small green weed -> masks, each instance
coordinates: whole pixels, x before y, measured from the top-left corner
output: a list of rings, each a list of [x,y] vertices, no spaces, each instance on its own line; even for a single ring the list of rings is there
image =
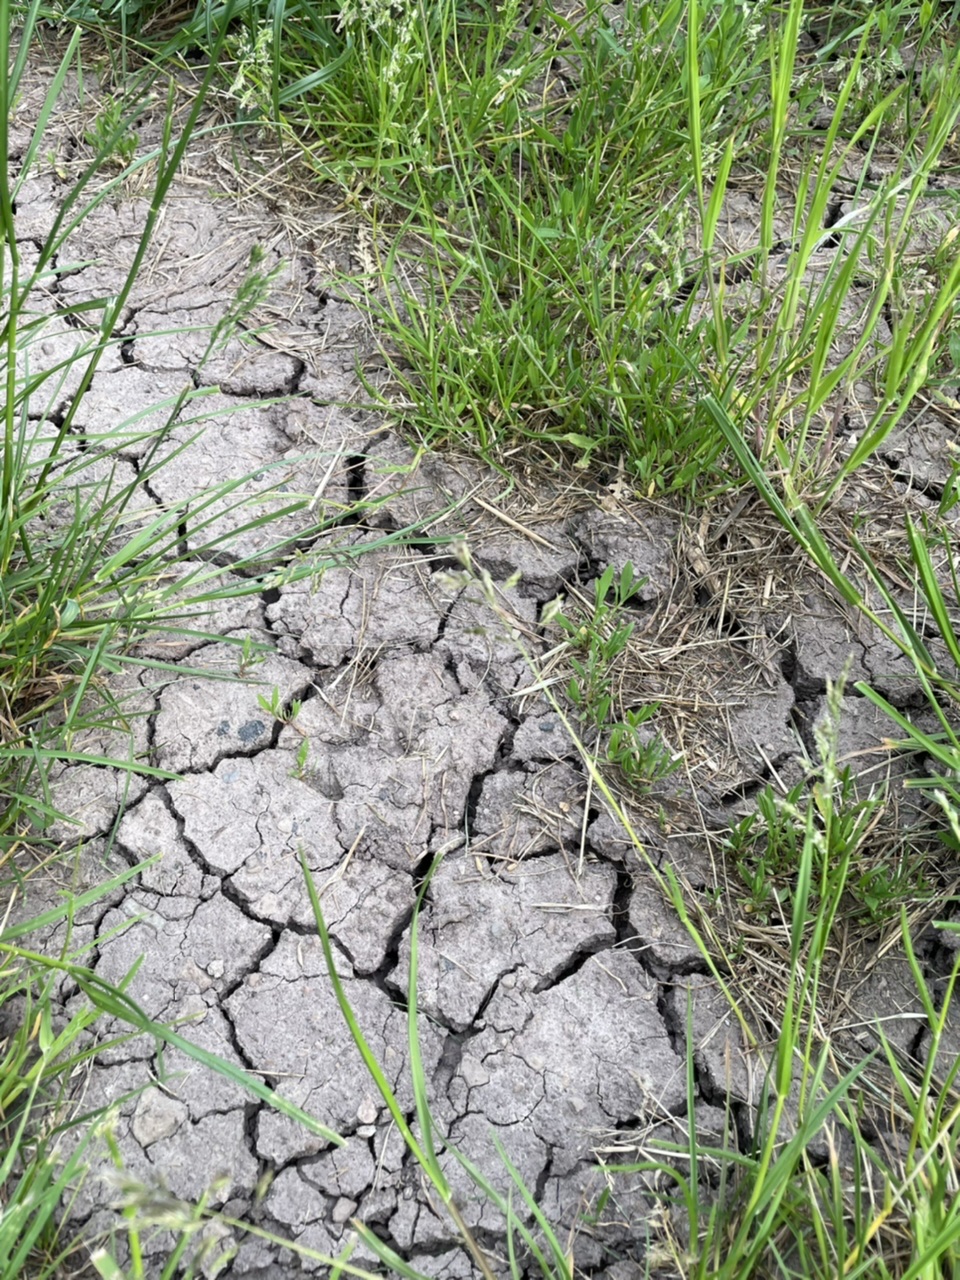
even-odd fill
[[[897,915],[902,901],[923,894],[927,887],[918,852],[911,857],[906,849],[892,865],[888,848],[873,853],[866,837],[887,803],[883,794],[877,793],[865,798],[859,795],[855,779],[847,767],[838,774],[829,831],[829,844],[822,853],[830,868],[848,867],[844,873],[852,913],[866,924],[878,924]],[[791,909],[798,856],[804,835],[803,803],[810,785],[807,781],[797,784],[786,796],[780,796],[768,785],[757,796],[757,810],[739,822],[724,844],[747,891],[746,909],[765,923],[779,919]]]
[[[108,98],[94,119],[87,126],[84,133],[85,141],[94,149],[104,166],[116,165],[124,169],[130,164],[136,154],[139,144],[139,135],[129,124],[129,103],[122,97]]]
[[[614,663],[626,648],[634,630],[634,624],[622,621],[623,608],[643,584],[634,578],[632,565],[628,563],[618,575],[613,566],[609,566],[594,584],[594,599],[591,612],[573,620],[558,612],[554,619],[567,636],[571,651],[570,665],[574,673],[567,686],[567,694],[581,722],[597,731],[607,725],[614,709],[613,687]]]
[[[611,727],[606,752],[607,761],[618,768],[630,789],[637,791],[643,790],[653,782],[665,778],[678,769],[682,761],[680,757],[673,755],[652,731],[643,727],[654,717],[659,709],[659,704],[649,704],[635,711],[627,710],[622,721],[616,723]]]
[[[241,679],[257,666],[262,664],[266,659],[270,651],[269,647],[254,640],[252,636],[247,635],[243,639],[238,660],[238,675]]]
[[[619,574],[610,565],[594,584],[594,599],[591,611],[574,620],[559,611],[548,611],[546,619],[555,621],[568,637],[569,665],[573,673],[565,690],[580,723],[594,737],[606,761],[618,768],[629,786],[640,791],[674,771],[680,763],[647,726],[659,710],[659,703],[620,712],[613,690],[618,658],[624,653],[634,631],[634,624],[623,620],[623,611],[645,582],[637,578],[629,561]]]
[[[925,895],[930,890],[923,872],[923,854],[902,841],[896,856],[883,842],[875,845],[869,840],[887,804],[886,789],[876,789],[865,795],[848,766],[838,770],[833,764],[842,682],[830,688],[828,720],[815,728],[821,761],[816,775],[797,784],[783,797],[768,785],[757,796],[757,809],[734,826],[724,844],[746,890],[745,909],[765,924],[792,914],[798,866],[811,814],[815,820],[813,843],[815,882],[809,899],[816,910],[820,894],[834,895],[834,881],[839,879],[845,887],[848,913],[859,922],[870,927],[896,917],[903,903]]]
[[[298,699],[293,699],[285,703],[278,688],[275,685],[269,697],[262,694],[257,694],[257,700],[260,707],[276,721],[285,724],[293,723],[299,715],[302,708],[302,701]]]
[[[310,743],[308,738],[304,737],[296,753],[294,769],[291,772],[291,776],[302,781],[308,776],[308,766],[310,747]]]

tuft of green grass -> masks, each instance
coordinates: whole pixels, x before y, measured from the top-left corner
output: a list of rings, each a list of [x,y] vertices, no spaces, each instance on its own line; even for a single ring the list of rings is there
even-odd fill
[[[624,620],[624,609],[645,582],[635,577],[632,564],[627,562],[618,575],[610,565],[595,583],[593,607],[572,618],[560,610],[559,602],[544,612],[542,623],[554,621],[565,634],[572,674],[565,690],[579,722],[594,738],[594,751],[618,768],[629,790],[638,793],[676,770],[680,764],[648,724],[661,708],[658,702],[632,708],[618,707],[613,688],[617,660],[629,644],[635,625]]]
[[[765,463],[774,464],[791,490],[816,491],[822,502],[881,446],[943,357],[960,285],[949,243],[923,250],[941,272],[916,293],[917,209],[930,200],[930,181],[949,163],[958,108],[958,56],[938,50],[952,18],[928,4],[888,3],[879,8],[719,4],[693,0],[627,1],[615,18],[596,0],[571,19],[542,0],[531,10],[444,1],[400,10],[382,2],[261,5],[242,4],[227,88],[242,118],[271,118],[322,180],[335,182],[370,222],[359,285],[382,327],[393,385],[371,390],[429,445],[454,439],[496,459],[519,447],[552,463],[622,462],[639,493],[680,492],[697,501],[734,482],[722,432],[703,405],[697,379],[707,379]],[[733,193],[756,195],[756,223],[729,241]],[[865,424],[852,454],[837,454],[837,424],[862,415]],[[199,17],[179,33],[181,45],[203,37]]]
[[[946,221],[939,244],[923,237],[922,224],[940,197],[931,185],[951,163],[960,103],[960,56],[948,39],[957,16],[945,6],[894,0],[880,6],[627,0],[617,14],[591,0],[573,17],[544,0],[530,8],[453,0],[397,8],[384,1],[237,0],[225,38],[222,87],[241,120],[270,121],[323,181],[334,183],[369,224],[358,250],[364,271],[354,279],[380,324],[393,382],[369,389],[414,434],[433,446],[455,439],[496,460],[519,448],[553,465],[620,463],[639,493],[678,492],[697,502],[739,481],[723,432],[702,398],[704,380],[788,495],[812,495],[821,506],[879,449],[947,359],[960,291],[960,269]],[[73,0],[62,10],[78,21],[117,28],[125,43],[148,39],[155,5]],[[224,28],[207,7],[153,41],[163,59],[208,42]],[[736,198],[742,192],[755,199],[753,225]],[[852,450],[839,447],[840,428],[857,432]],[[114,146],[124,147],[130,129],[118,120]]]

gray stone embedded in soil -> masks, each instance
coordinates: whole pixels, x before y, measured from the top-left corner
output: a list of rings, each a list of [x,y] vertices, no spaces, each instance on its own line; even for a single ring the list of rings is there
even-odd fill
[[[171,433],[162,450],[163,463],[151,477],[151,489],[166,508],[185,510],[186,542],[190,554],[229,554],[231,561],[264,556],[267,561],[280,558],[285,550],[270,551],[281,542],[305,534],[317,520],[306,507],[329,463],[317,450],[312,459],[289,447],[279,406],[214,393],[192,402],[187,413]],[[341,478],[342,497],[346,497],[345,478]]]
[[[702,974],[692,974],[676,980],[667,993],[667,1004],[676,1028],[686,1028],[688,1024],[688,999],[691,1004],[694,1063],[702,1083],[712,1097],[730,1097],[755,1106],[759,1099],[765,1070],[764,1064],[748,1052],[734,1013],[716,981]]]
[[[194,1122],[206,1115],[231,1111],[239,1118],[252,1101],[252,1095],[242,1085],[204,1064],[199,1063],[185,1051],[168,1045],[163,1052],[164,1085],[168,1092],[187,1107],[190,1120]],[[178,1015],[182,1020],[177,1027],[178,1033],[192,1045],[212,1054],[232,1065],[242,1068],[246,1065],[234,1049],[231,1025],[214,1000],[212,991],[208,989],[202,993],[196,992],[186,995],[178,1007]]]
[[[884,459],[896,467],[901,476],[908,477],[917,488],[943,491],[951,476],[953,464],[951,455],[955,440],[955,430],[933,412],[920,412],[906,424],[898,426],[883,443],[880,451]]]
[[[921,688],[911,662],[872,622],[861,617],[849,619],[839,605],[825,593],[813,588],[804,597],[805,610],[794,614],[793,629],[797,668],[794,684],[800,697],[823,691],[828,680],[836,682],[845,674],[850,685],[857,681],[865,681],[900,707],[916,699]]]
[[[556,848],[576,849],[579,857],[579,843],[583,826],[583,803],[586,787],[582,774],[566,761],[558,761],[527,772],[502,772],[490,774],[484,780],[476,811],[474,832],[484,853],[511,864],[522,860],[526,855]]]
[[[45,831],[48,838],[60,841],[68,847],[109,833],[121,807],[136,802],[147,790],[147,780],[132,770],[115,769],[89,764],[54,764],[50,766],[47,777],[52,804],[63,817],[55,819]],[[74,749],[83,750],[79,742]]]
[[[158,788],[147,792],[136,806],[128,808],[119,826],[117,835],[120,845],[129,851],[138,862],[158,856],[160,861],[141,872],[141,885],[155,893],[187,899],[200,896],[203,880],[203,872],[190,855],[180,835],[176,819],[164,800]]]
[[[299,1171],[302,1178],[330,1197],[359,1197],[376,1182],[377,1166],[371,1153],[368,1141],[356,1135],[348,1139],[343,1147],[335,1147],[314,1158],[301,1163]]]
[[[600,1266],[605,1257],[642,1254],[647,1238],[660,1219],[663,1206],[654,1198],[655,1176],[652,1172],[609,1173],[593,1161],[585,1161],[568,1175],[548,1178],[539,1199],[540,1207],[562,1239],[572,1241],[574,1265],[580,1273]],[[603,1207],[599,1207],[605,1192]]]
[[[101,364],[75,412],[74,425],[86,447],[117,447],[120,457],[141,460],[153,450],[160,432],[171,423],[178,400],[185,388],[190,387],[180,411],[181,416],[191,416],[196,393],[185,370],[166,374],[145,371],[137,367],[119,364],[118,369]]]
[[[16,356],[16,373],[19,385],[27,391],[24,401],[32,417],[52,418],[69,406],[79,388],[99,339],[97,333],[73,327],[66,318],[58,314],[49,315],[45,321],[28,306],[20,319],[36,326],[32,334],[20,324]],[[106,371],[117,370],[122,365],[119,343],[109,343],[99,357],[97,368]]]
[[[589,862],[578,877],[561,854],[537,858],[494,874],[468,852],[446,857],[431,879],[429,902],[420,917],[418,985],[420,1009],[459,1031],[470,1026],[500,977],[523,966],[540,984],[553,980],[576,956],[610,947],[616,938],[611,916],[617,877],[612,869]],[[479,1064],[472,1040],[466,1047],[459,1078],[450,1085],[451,1100],[465,1101],[464,1086],[488,1080],[489,1072]],[[408,933],[401,948],[400,965],[391,978],[405,990],[409,971],[410,938]]]
[[[198,904],[194,899],[173,899],[139,890],[128,896],[121,907],[108,911],[99,928],[102,937],[97,976],[119,984],[142,955],[149,955],[150,962],[139,969],[126,991],[151,1018],[163,1020],[181,1015],[184,1000],[196,993],[218,988],[237,980],[270,937],[270,928],[247,917],[233,904],[220,895]],[[213,978],[208,971],[214,964],[220,977]],[[127,927],[113,936],[105,936],[126,923]]]
[[[909,1054],[920,1032],[926,1025],[926,1018],[913,974],[905,955],[899,952],[889,952],[868,965],[866,973],[848,974],[844,985],[847,992],[846,1002],[849,1009],[849,1027],[872,1045],[878,1044],[880,1035],[904,1053]]]
[[[865,697],[849,695],[841,699],[836,745],[838,770],[848,769],[855,780],[857,797],[863,798],[873,792],[879,795],[887,788],[894,792],[903,817],[909,808],[916,818],[923,812],[923,798],[919,792],[910,793],[903,790],[904,779],[921,773],[921,766],[916,754],[894,749],[891,740],[896,728],[888,715]],[[831,714],[826,697],[821,696],[808,703],[809,728],[807,734],[811,741],[811,754],[816,761],[820,754],[816,739],[818,731],[830,740],[833,728]],[[922,713],[910,717],[922,732],[935,735],[940,727],[932,713]]]
[[[380,658],[372,686],[325,675],[316,680],[318,696],[305,703],[295,727],[282,732],[279,745],[294,754],[306,740],[307,754],[301,781],[319,798],[326,797],[343,849],[398,871],[409,871],[430,848],[449,843],[460,830],[471,786],[493,766],[508,724],[482,689],[465,696],[438,656],[402,652]]]
[[[137,363],[150,372],[168,372],[186,368],[194,372],[201,385],[217,387],[225,394],[245,397],[282,395],[290,392],[295,382],[298,363],[294,357],[261,344],[256,337],[241,330],[213,354],[209,353],[209,324],[217,324],[222,314],[222,304],[215,303],[199,311],[172,310],[168,311],[144,310],[137,314],[133,353]]]
[[[101,713],[87,729],[77,731],[71,741],[71,750],[94,757],[115,760],[123,767],[116,768],[86,763],[53,762],[46,771],[52,805],[62,816],[49,825],[45,834],[51,839],[74,845],[109,832],[121,807],[134,803],[145,793],[149,782],[137,772],[136,765],[149,757],[148,717],[155,707],[154,692],[142,685],[137,671],[128,670],[112,678],[112,696],[119,713],[116,723],[109,725],[110,713]]]
[[[154,1169],[174,1195],[194,1205],[206,1194],[210,1206],[216,1206],[235,1196],[251,1197],[256,1186],[259,1174],[258,1163],[249,1151],[244,1128],[244,1112],[239,1110],[225,1113],[215,1113],[204,1116],[195,1123],[180,1126],[170,1137],[158,1140],[147,1150]]]
[[[524,716],[515,733],[512,746],[512,755],[517,761],[527,764],[576,757],[576,749],[562,721],[552,708],[533,711]]]
[[[449,609],[442,634],[435,649],[453,665],[462,688],[468,691],[485,687],[499,694],[511,693],[532,677],[519,645],[520,641],[531,647],[529,635],[537,622],[537,607],[534,601],[522,597],[516,588],[501,588],[498,592],[498,601],[507,614],[507,620],[492,609],[479,584],[470,583],[459,591]]]
[[[291,753],[268,749],[255,756],[223,760],[211,771],[170,783],[168,788],[175,809],[184,819],[184,834],[211,872],[227,877],[232,887],[255,915],[280,926],[293,922],[310,926],[313,917],[299,862],[300,849],[304,850],[309,868],[319,875],[333,871],[343,854],[331,803],[326,797],[292,775],[296,761]]]
[[[188,1112],[185,1105],[157,1088],[151,1087],[142,1093],[131,1123],[131,1132],[142,1147],[146,1148],[159,1140],[171,1137],[188,1118]]]
[[[632,936],[628,941],[629,948],[637,952],[645,966],[660,974],[677,974],[703,962],[701,953],[663,891],[649,874],[635,873],[629,902],[628,917]]]

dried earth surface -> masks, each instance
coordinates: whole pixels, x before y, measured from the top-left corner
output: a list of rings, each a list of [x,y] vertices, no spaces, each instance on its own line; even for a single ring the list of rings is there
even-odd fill
[[[199,1198],[321,1254],[340,1252],[358,1216],[423,1272],[452,1279],[474,1273],[449,1221],[438,1215],[361,1062],[334,998],[298,859],[302,852],[321,895],[346,993],[403,1106],[412,1114],[405,1007],[414,900],[429,866],[442,853],[419,923],[420,1039],[435,1114],[455,1145],[505,1188],[495,1136],[552,1220],[571,1232],[578,1268],[627,1280],[663,1224],[652,1177],[619,1178],[601,1216],[587,1216],[607,1182],[603,1162],[637,1156],[653,1138],[682,1139],[689,1121],[685,1061],[692,1048],[698,1128],[732,1141],[748,1139],[776,1019],[744,998],[741,1027],[697,948],[664,899],[653,872],[668,863],[727,939],[739,931],[749,945],[727,974],[734,991],[762,963],[716,837],[745,814],[761,785],[791,786],[808,775],[828,680],[846,667],[908,709],[918,692],[893,646],[852,621],[755,505],[719,504],[691,522],[664,504],[639,501],[618,478],[518,472],[512,482],[471,460],[417,453],[385,417],[369,412],[356,365],[377,377],[376,338],[359,300],[335,288],[335,271],[362,267],[362,226],[318,197],[292,211],[242,188],[208,139],[191,150],[117,336],[77,409],[68,448],[90,452],[126,422],[130,439],[103,484],[140,483],[139,512],[185,511],[211,486],[234,478],[249,505],[212,510],[214,533],[284,506],[278,525],[238,531],[232,554],[267,584],[192,621],[193,636],[155,637],[116,683],[134,731],[81,745],[146,761],[171,777],[137,777],[90,765],[62,769],[52,798],[73,819],[58,834],[81,885],[161,854],[135,881],[74,921],[71,943],[100,976],[118,983],[143,956],[128,993],[145,1012],[258,1077],[345,1138],[337,1149],[181,1054],[142,1036],[105,1047],[77,1089],[85,1110],[115,1107],[115,1136],[129,1174],[186,1201]],[[617,692],[626,708],[662,701],[657,727],[684,767],[631,806],[643,853],[604,807],[541,680],[566,681],[560,631],[539,623],[544,605],[563,594],[573,608],[607,566],[629,564],[648,581],[629,609],[636,628]],[[49,289],[50,326],[34,357],[58,362],[86,337],[58,321],[60,303],[115,293],[141,228],[147,197],[131,181],[75,228]],[[872,946],[874,964],[851,952],[836,982],[861,1047],[881,1016],[909,1052],[922,1037],[917,998],[898,952]],[[882,525],[891,500],[922,502],[909,473],[937,480],[936,419],[897,436],[886,477],[856,499]],[[230,305],[255,245],[281,270],[248,329],[203,363],[204,332]],[[871,782],[904,766],[882,747],[890,729],[862,697],[845,696],[840,754]],[[236,1254],[224,1274],[261,1280],[325,1271],[321,1263],[235,1231]],[[25,248],[51,224],[63,189],[54,163],[24,184],[16,212]],[[465,1220],[494,1257],[504,1257],[503,1225],[449,1159]],[[92,1229],[117,1222],[104,1153],[69,1210]],[[152,426],[185,383],[197,392],[162,438],[171,463],[141,478]],[[33,877],[17,910],[31,915],[59,900],[57,882]],[[67,380],[36,425],[36,456],[74,389]],[[42,72],[21,104],[21,146],[47,86]],[[462,574],[454,542],[463,541],[496,593]],[[185,520],[187,551],[203,560],[208,536]],[[318,572],[291,582],[284,564],[313,555]],[[156,1267],[172,1239],[161,1232],[145,1243]],[[260,561],[279,535],[290,539],[285,560]]]

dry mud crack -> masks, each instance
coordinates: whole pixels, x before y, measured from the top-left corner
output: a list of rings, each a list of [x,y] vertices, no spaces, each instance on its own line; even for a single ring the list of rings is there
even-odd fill
[[[878,636],[854,632],[816,580],[764,588],[722,615],[723,586],[706,560],[711,530],[685,527],[677,514],[612,492],[504,483],[472,462],[422,458],[367,412],[353,368],[375,346],[362,311],[316,288],[317,273],[266,206],[213,194],[201,153],[171,195],[164,231],[130,301],[117,353],[99,369],[77,412],[71,448],[95,451],[107,430],[132,422],[116,485],[141,474],[156,405],[190,382],[201,389],[165,443],[174,460],[141,479],[142,511],[191,510],[209,487],[237,480],[199,533],[185,520],[186,551],[203,561],[212,535],[241,525],[232,553],[257,570],[275,538],[327,562],[315,578],[274,584],[195,618],[196,638],[153,639],[138,654],[182,664],[181,675],[132,668],[121,683],[134,734],[83,744],[145,760],[177,777],[153,780],[91,766],[60,771],[53,799],[74,821],[57,831],[89,880],[160,853],[126,893],[76,919],[72,946],[88,942],[97,975],[118,983],[145,956],[128,992],[151,1018],[178,1022],[192,1041],[253,1073],[347,1140],[335,1149],[179,1053],[138,1038],[103,1048],[81,1088],[84,1110],[116,1107],[115,1133],[128,1174],[185,1201],[200,1198],[322,1254],[337,1254],[358,1216],[424,1273],[452,1279],[473,1274],[449,1221],[438,1217],[357,1053],[333,996],[298,859],[302,850],[321,896],[349,1000],[402,1105],[412,1117],[405,1008],[414,899],[431,860],[443,853],[420,920],[419,1033],[437,1119],[451,1141],[504,1190],[508,1183],[490,1136],[495,1134],[555,1225],[573,1233],[577,1267],[622,1278],[642,1262],[660,1213],[645,1177],[619,1178],[604,1216],[591,1220],[610,1152],[638,1152],[651,1134],[675,1139],[689,1124],[684,1041],[691,1002],[698,1126],[722,1135],[729,1098],[733,1127],[748,1136],[763,1070],[701,958],[617,823],[596,802],[578,755],[516,643],[540,659],[557,641],[538,625],[542,606],[560,592],[584,591],[609,563],[645,575],[627,703],[664,699],[663,734],[688,763],[636,818],[650,853],[696,889],[709,883],[709,832],[729,827],[761,784],[801,779],[826,684],[846,663],[904,706],[915,693],[898,655]],[[97,210],[72,234],[71,259],[87,264],[59,281],[73,302],[115,291],[141,224],[145,202],[133,195]],[[282,267],[269,301],[271,340],[236,341],[202,367],[203,337],[184,330],[222,316],[256,243]],[[239,1232],[227,1275],[266,1280],[324,1268]],[[504,1256],[503,1226],[451,1158],[444,1159],[465,1219],[494,1257]],[[116,1223],[106,1157],[82,1185],[70,1213],[93,1230]],[[37,172],[17,205],[25,242],[51,220],[58,199],[56,174]],[[877,751],[886,731],[863,701],[847,698],[844,752]],[[500,592],[496,613],[480,587],[454,575],[448,539],[463,538]],[[863,1001],[916,1012],[901,969],[894,965]],[[315,515],[293,500],[307,496],[332,514],[328,529],[301,542]],[[334,518],[359,497],[373,503],[366,527]],[[787,548],[765,559],[764,575],[797,572]],[[57,900],[55,886],[32,886],[25,911]],[[145,1242],[157,1268],[171,1241],[161,1233]],[[48,360],[63,358],[55,306]],[[388,539],[404,527],[422,530],[416,546]],[[350,252],[339,222],[329,254]],[[268,527],[249,522],[291,506]]]

